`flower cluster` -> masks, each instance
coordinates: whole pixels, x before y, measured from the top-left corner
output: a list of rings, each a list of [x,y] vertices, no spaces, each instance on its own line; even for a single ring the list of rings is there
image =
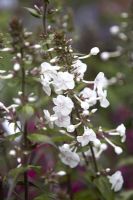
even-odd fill
[[[49,128],[57,130],[58,134],[64,135],[66,139],[57,143],[56,147],[58,148],[59,158],[64,165],[74,168],[78,166],[86,165],[87,170],[89,165],[94,164],[92,168],[94,179],[103,175],[107,177],[108,181],[111,185],[111,189],[117,192],[122,188],[123,180],[121,172],[117,171],[111,175],[111,170],[108,168],[103,170],[99,169],[98,164],[97,164],[103,152],[107,150],[109,144],[113,150],[118,155],[123,152],[122,146],[117,144],[113,138],[116,137],[123,143],[126,139],[126,129],[123,123],[119,125],[114,129],[110,130],[104,129],[100,124],[99,128],[94,126],[92,118],[99,108],[103,109],[108,107],[110,103],[107,96],[107,90],[112,81],[106,78],[103,72],[99,72],[93,80],[85,80],[85,72],[87,72],[87,64],[81,61],[84,59],[97,55],[100,51],[98,47],[95,47],[91,49],[89,54],[81,57],[74,53],[70,41],[65,38],[64,33],[53,32],[50,41],[50,45],[44,42],[42,45],[28,42],[27,39],[28,32],[24,32],[20,23],[15,20],[11,26],[11,30],[13,42],[11,48],[3,47],[0,51],[13,53],[13,69],[8,72],[0,69],[0,80],[9,79],[21,77],[21,91],[18,92],[18,98],[13,98],[14,104],[7,107],[0,101],[0,109],[4,114],[2,125],[7,135],[12,134],[19,135],[19,132],[22,133],[22,145],[24,150],[23,154],[25,162],[28,158],[29,150],[30,149],[28,145],[29,141],[34,143],[37,135],[37,142],[43,138],[44,140],[48,138],[52,145],[51,139],[52,137],[49,133]],[[28,77],[31,81],[35,80],[37,84],[41,85],[44,92],[48,97],[50,106],[49,109],[44,108],[43,112],[40,111],[41,103],[36,101],[40,98],[39,91],[37,95],[33,92],[29,92],[27,86],[29,82],[25,79]],[[38,132],[34,134],[35,138],[28,134],[28,123],[31,118],[35,118],[35,127]],[[119,27],[113,27],[110,31],[114,34],[120,33]],[[18,167],[23,165],[27,167],[27,163],[21,163],[22,158],[17,157]],[[57,173],[60,177],[68,174],[63,170]],[[47,131],[47,137],[39,133],[40,129]],[[100,56],[103,56],[105,61],[109,57],[106,51]],[[13,148],[9,155],[17,155]],[[33,66],[35,61],[37,67],[30,67]],[[47,49],[43,48],[46,44]],[[17,44],[15,39],[17,36]],[[115,55],[119,55],[117,51]],[[17,27],[14,30],[14,25]],[[45,39],[48,39],[46,34]]]
[[[125,132],[126,132],[125,126],[123,124],[119,125],[116,129],[107,131],[102,129],[103,128],[94,129],[91,122],[90,118],[97,110],[99,105],[103,108],[107,108],[110,104],[107,98],[107,88],[109,84],[108,80],[105,76],[103,72],[100,72],[93,81],[84,80],[84,75],[87,70],[87,65],[81,61],[80,57],[74,56],[71,64],[65,66],[57,64],[54,65],[50,63],[46,62],[42,63],[40,69],[40,81],[42,85],[44,91],[48,96],[57,95],[53,99],[53,106],[52,110],[53,114],[50,114],[49,110],[44,110],[45,124],[49,124],[50,128],[58,127],[61,134],[65,134],[74,140],[70,143],[65,143],[59,146],[59,150],[60,152],[59,156],[62,162],[72,168],[76,167],[77,165],[82,164],[84,159],[88,161],[88,157],[94,156],[96,160],[100,158],[101,153],[108,148],[107,144],[111,145],[114,149],[115,153],[118,154],[122,153],[122,148],[114,144],[109,137],[112,136],[121,136],[121,142],[124,142],[126,138]],[[108,177],[114,191],[118,191],[121,187],[123,183],[122,180],[123,180],[120,176],[120,183],[119,186],[115,185],[115,180],[119,178],[118,176],[113,175]],[[80,149],[86,146],[88,149],[81,153]],[[81,89],[77,88],[82,85]]]

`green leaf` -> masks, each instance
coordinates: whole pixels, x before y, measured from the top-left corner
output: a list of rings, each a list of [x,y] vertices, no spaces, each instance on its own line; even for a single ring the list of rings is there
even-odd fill
[[[66,135],[57,135],[59,136],[54,136],[51,138],[53,142],[66,142],[67,141],[68,142],[73,140],[73,138]]]
[[[132,200],[133,198],[133,190],[131,190],[127,191],[121,192],[120,197],[120,199],[125,200]]]
[[[84,191],[77,192],[75,195],[75,196],[74,200],[97,200],[98,199],[98,195],[97,192],[93,192],[92,190],[82,190]]]
[[[114,193],[111,189],[111,186],[106,177],[98,177],[100,178],[96,178],[94,181],[94,183],[101,194],[103,198],[102,200],[114,200]]]
[[[48,143],[53,144],[53,143],[50,137],[47,136],[42,134],[33,133],[33,134],[28,135],[28,139],[32,142],[41,143]]]
[[[38,11],[32,8],[24,7],[27,11],[28,10],[31,15],[37,18],[41,18],[43,16],[37,12]]]
[[[133,157],[126,157],[128,158],[124,158],[119,161],[118,166],[118,167],[126,165],[133,165]]]
[[[56,200],[56,198],[54,194],[47,192],[47,194],[44,194],[39,196],[34,199],[35,200]]]
[[[12,142],[13,141],[18,137],[22,135],[22,134],[23,133],[19,132],[11,135],[9,135],[5,138],[8,138],[6,139]]]

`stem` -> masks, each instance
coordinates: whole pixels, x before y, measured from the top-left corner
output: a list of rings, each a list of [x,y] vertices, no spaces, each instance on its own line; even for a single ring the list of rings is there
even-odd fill
[[[24,187],[25,195],[24,193],[25,199],[26,200],[30,199],[28,197],[28,185],[29,187],[28,182],[28,178],[27,171],[25,171],[24,174]]]
[[[48,0],[44,0],[43,9],[43,25],[44,33],[45,37],[47,34],[47,12],[48,4],[49,4]]]
[[[67,189],[70,199],[71,200],[73,200],[73,194],[71,184],[71,176],[69,172],[67,175]]]
[[[84,159],[86,166],[90,165],[89,164],[88,160],[84,152],[82,152],[82,155]],[[79,119],[80,119],[80,115],[79,114],[78,109],[76,109],[76,114]],[[77,129],[75,129],[75,137],[79,136],[78,135]],[[73,121],[73,115],[71,115],[72,123]],[[74,102],[76,103],[75,100]],[[75,107],[76,107],[76,106],[75,105]],[[81,146],[81,145],[80,144],[80,146]]]
[[[23,99],[24,101],[25,93],[25,70],[23,66],[22,66],[21,70],[22,74],[22,85],[21,89],[22,91]]]
[[[99,172],[97,163],[94,152],[92,145],[93,144],[90,144],[90,148],[91,152],[94,165],[95,171],[97,174],[98,170]]]
[[[4,199],[3,186],[3,181],[1,175],[0,178],[0,194],[1,200],[5,200]]]
[[[27,165],[27,152],[28,144],[27,133],[28,135],[27,130],[27,122],[25,122],[24,125],[23,135],[24,141],[23,140],[24,150],[24,167],[28,166]],[[24,106],[25,102],[25,92],[26,80],[25,69],[23,61],[22,62],[21,70],[22,76],[22,83],[21,87],[22,91],[22,103]],[[24,193],[25,200],[29,200],[29,196],[28,192],[29,194],[28,190],[29,189],[28,186],[29,188],[28,180],[28,174],[26,170],[24,173],[24,187],[25,195]],[[21,50],[22,60],[23,58],[23,49],[21,49]]]

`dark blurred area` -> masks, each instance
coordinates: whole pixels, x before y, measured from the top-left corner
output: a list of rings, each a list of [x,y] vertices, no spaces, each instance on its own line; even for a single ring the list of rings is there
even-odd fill
[[[63,1],[58,0],[58,2],[63,2],[64,6],[64,10],[66,6],[68,6],[72,9],[73,13],[74,31],[75,32],[77,41],[75,45],[77,49],[80,49],[80,52],[84,52],[87,53],[92,47],[97,46],[103,49],[107,49],[109,50],[113,48],[113,46],[111,38],[109,31],[109,27],[114,24],[118,22],[120,17],[120,13],[125,12],[127,12],[130,6],[130,1],[120,0],[101,0],[100,2],[97,0],[81,0],[83,1],[77,0],[73,0]],[[0,12],[1,18],[0,16],[1,22],[0,20],[1,23],[4,19],[6,23],[3,24],[1,28],[4,27],[8,28],[8,20],[9,20],[11,16],[16,15],[22,19],[23,19],[24,26],[28,27],[28,29],[32,29],[32,30],[36,27],[40,25],[39,20],[34,19],[31,17],[29,15],[24,9],[23,7],[33,7],[34,5],[35,4],[40,6],[43,2],[40,0],[35,0],[31,1],[25,0],[1,0],[0,3]],[[4,15],[7,13],[7,16]],[[53,2],[52,0],[51,3]],[[2,18],[3,15],[3,20]]]

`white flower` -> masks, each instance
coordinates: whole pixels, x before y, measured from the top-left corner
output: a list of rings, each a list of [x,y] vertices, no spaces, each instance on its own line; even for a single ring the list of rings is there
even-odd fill
[[[117,35],[119,33],[120,29],[120,27],[116,25],[115,25],[111,27],[110,28],[110,33],[113,35]]]
[[[43,85],[43,89],[45,93],[49,96],[51,95],[51,91],[50,82],[49,78],[43,78],[43,76],[41,76],[41,84]]]
[[[70,132],[70,133],[75,131],[75,126],[74,125],[70,125],[67,127],[67,131]]]
[[[68,116],[71,112],[73,107],[74,107],[74,105],[72,101],[69,97],[66,97],[62,95],[58,95],[57,98],[53,98],[53,101],[56,106],[54,107],[53,108],[53,109],[56,114],[59,113],[58,115],[60,114],[64,116]]]
[[[77,140],[80,144],[81,142],[81,146],[85,146],[90,142],[95,142],[95,140],[97,140],[95,132],[91,129],[87,128],[89,127],[84,127],[84,134],[81,136],[77,136]]]
[[[67,173],[64,171],[60,171],[56,173],[58,176],[65,176]]]
[[[94,47],[90,50],[90,54],[93,55],[97,55],[100,51],[98,47]]]
[[[68,128],[66,127],[70,126],[70,117],[69,116],[65,116],[58,114],[60,115],[56,115],[54,116],[58,118],[55,120],[55,125],[59,127],[61,127]]]
[[[50,64],[46,62],[43,62],[41,65],[41,73],[46,79],[50,79],[55,77],[57,74],[57,70],[61,69],[60,68],[59,66],[53,66]]]
[[[21,67],[20,65],[21,64],[16,62],[13,67],[14,71],[19,71]]]
[[[121,190],[123,183],[124,182],[123,179],[122,175],[120,171],[115,172],[112,176],[108,176],[109,182],[110,182],[112,186],[111,189],[115,191],[116,192],[120,190]]]
[[[109,52],[102,52],[100,56],[103,61],[107,61],[110,57],[110,56]]]
[[[100,88],[99,87],[97,93],[98,91],[98,93],[100,104],[101,107],[106,108],[110,105],[110,104],[106,97],[107,97],[107,90],[104,90],[104,91]]]
[[[71,150],[69,145],[67,144],[62,145],[64,146],[59,147],[60,152],[61,152],[59,156],[62,162],[67,165],[71,167],[72,168],[76,167],[79,163],[80,161],[79,155],[75,152],[74,152]]]
[[[67,72],[58,72],[56,77],[54,78],[53,85],[55,89],[55,93],[56,91],[57,93],[63,90],[72,89],[75,87],[74,76],[75,75],[68,73],[70,72],[65,71]]]
[[[16,123],[13,122],[9,123],[9,121],[5,120],[2,122],[2,125],[7,135],[12,135],[17,133],[21,131],[21,125],[20,121],[16,121]],[[16,138],[15,141],[20,141],[21,137],[22,136],[20,136]]]
[[[79,124],[72,125],[72,124],[67,127],[67,132],[74,132],[77,127],[81,125],[81,122],[77,123]]]
[[[99,158],[103,151],[105,151],[107,149],[107,145],[104,143],[103,143],[98,146],[99,147],[94,146],[93,149],[96,159],[100,159]],[[87,150],[89,151],[85,152],[85,155],[88,156],[92,156],[91,150]]]
[[[73,71],[79,79],[80,80],[81,78],[82,80],[84,76],[84,72],[85,73],[87,69],[87,65],[79,60],[77,60],[73,63],[72,67],[74,68],[74,71]]]
[[[85,101],[81,101],[81,108],[85,109],[83,110],[88,110],[89,108],[89,103]]]
[[[49,111],[47,110],[43,110],[45,119],[46,119],[45,123],[50,125],[48,126],[51,128],[53,128],[53,122],[58,118],[54,115],[50,115]]]
[[[103,89],[107,87],[108,83],[107,79],[105,77],[103,72],[99,72],[94,81],[94,89]]]
[[[114,150],[117,155],[120,155],[123,151],[121,147],[117,146],[115,146]]]
[[[116,130],[122,138],[121,141],[124,142],[125,142],[126,138],[126,133],[125,135],[126,129],[124,125],[125,124],[122,124],[120,125],[116,128]]]
[[[80,92],[80,96],[81,94],[82,96],[86,101],[89,105],[90,106],[92,106],[96,104],[97,100],[97,96],[96,91],[86,87],[87,88],[85,88]]]

